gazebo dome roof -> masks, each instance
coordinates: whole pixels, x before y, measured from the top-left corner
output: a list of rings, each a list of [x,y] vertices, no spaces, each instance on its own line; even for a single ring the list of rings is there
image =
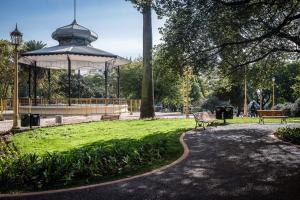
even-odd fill
[[[70,45],[85,46],[89,46],[92,42],[97,40],[98,39],[98,35],[94,32],[85,27],[84,27],[80,25],[74,20],[71,24],[61,27],[57,29],[52,34],[52,38],[58,41],[60,46]]]

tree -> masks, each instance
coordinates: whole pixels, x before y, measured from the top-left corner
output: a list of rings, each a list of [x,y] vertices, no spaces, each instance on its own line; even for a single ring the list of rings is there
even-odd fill
[[[127,65],[120,68],[120,81],[122,84],[120,85],[121,95],[122,97],[130,99],[139,99],[141,98],[141,94],[142,88],[141,89],[142,84],[143,72],[143,63],[142,58],[138,58]]]
[[[292,86],[293,92],[294,90],[293,94],[294,98],[299,98],[300,96],[300,73],[295,79],[295,84]]]
[[[4,40],[0,40],[0,99],[5,99],[9,97],[9,90],[11,87],[13,83],[13,79],[8,77],[11,77],[14,71],[12,60],[13,60],[13,49],[9,42]]]
[[[31,66],[23,65],[21,65],[19,73],[19,78],[20,76],[19,83],[19,94],[22,98],[23,97],[29,96],[28,91],[28,74]],[[39,97],[40,96],[44,96],[41,94],[47,94],[48,88],[48,84],[45,84],[46,81],[45,81],[47,69],[37,67],[37,81],[39,86],[40,86],[37,91]],[[47,44],[41,41],[31,40],[24,42],[24,43],[20,51],[20,55],[21,54],[25,52],[32,51],[44,48]]]
[[[159,0],[160,13],[167,17],[167,22],[162,30],[163,38],[165,42],[163,46],[167,56],[166,59],[174,59],[173,66],[183,67],[176,64],[176,57],[171,55],[180,55],[180,59],[188,65],[193,67],[198,70],[202,69],[210,69],[214,67],[221,67],[230,73],[244,66],[267,58],[271,56],[285,58],[286,54],[291,58],[299,53],[300,41],[300,31],[299,26],[300,20],[300,2],[293,0],[242,0],[238,1],[234,0],[205,0],[201,1],[197,0]]]
[[[151,18],[152,0],[131,0],[131,2],[135,4],[138,9],[142,12],[143,16],[143,69],[142,92],[142,98],[141,107],[140,118],[153,118],[155,117],[154,106],[154,89],[153,80],[152,57],[152,48],[153,44],[152,39],[152,20]]]
[[[193,78],[192,71],[190,68],[186,68],[184,71],[183,76],[181,82],[180,88],[180,92],[182,99],[183,109],[183,113],[185,113],[187,118],[188,118],[190,105],[191,104],[191,100],[190,96],[192,89],[192,80]]]

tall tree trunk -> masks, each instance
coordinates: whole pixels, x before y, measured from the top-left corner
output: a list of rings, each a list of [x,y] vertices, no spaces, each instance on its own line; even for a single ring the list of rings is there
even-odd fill
[[[152,59],[152,28],[151,9],[151,5],[145,5],[143,8],[143,70],[142,91],[142,98],[141,107],[140,118],[153,118],[155,117],[154,106],[154,91],[153,80]]]

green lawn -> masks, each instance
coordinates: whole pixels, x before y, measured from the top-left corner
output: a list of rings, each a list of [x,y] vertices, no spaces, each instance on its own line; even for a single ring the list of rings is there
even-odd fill
[[[233,124],[250,123],[258,123],[259,121],[259,119],[257,118],[247,118],[249,117],[243,118],[236,117],[233,119],[226,120],[227,123]],[[293,117],[289,118],[288,118],[287,122],[290,123],[300,123],[300,117],[296,118],[291,118]],[[265,119],[265,123],[280,123],[280,119]],[[222,121],[220,120],[220,122],[224,122]]]
[[[126,140],[142,140],[147,137],[152,136],[161,136],[170,134],[174,134],[178,136],[178,133],[182,133],[183,131],[194,127],[194,121],[191,119],[186,120],[178,119],[162,119],[158,120],[144,120],[122,121],[114,121],[98,122],[70,125],[48,128],[43,128],[25,132],[14,136],[11,140],[21,154],[34,153],[40,155],[44,154],[47,152],[63,152],[68,151],[97,143],[97,145],[109,145],[109,141]]]
[[[0,157],[0,192],[8,192],[33,191],[66,187],[77,185],[83,185],[108,180],[117,179],[126,176],[144,172],[171,162],[179,157],[182,153],[183,149],[179,141],[180,134],[194,128],[194,121],[191,119],[160,119],[154,120],[114,121],[86,123],[81,124],[44,128],[23,132],[12,137],[12,146],[16,147],[17,155],[13,156]]]
[[[15,135],[12,139],[13,144],[17,147],[18,151],[23,154],[30,153],[35,153],[39,155],[45,154],[47,152],[62,152],[80,148],[97,142],[97,145],[102,144],[109,145],[109,141],[124,140],[124,139],[141,140],[148,136],[161,135],[173,132],[182,132],[182,130],[186,130],[194,127],[194,120],[192,119],[171,119],[149,120],[118,121],[97,122],[63,126],[48,128],[43,128],[25,132],[21,134]],[[258,118],[234,118],[226,121],[231,124],[250,123],[258,123]],[[276,119],[266,119],[265,123],[280,123],[280,120]],[[300,118],[289,118],[287,122],[300,123]],[[221,119],[219,122],[222,123]]]

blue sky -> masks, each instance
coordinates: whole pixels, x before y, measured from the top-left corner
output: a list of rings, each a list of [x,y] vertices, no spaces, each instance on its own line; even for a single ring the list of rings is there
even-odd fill
[[[99,35],[99,39],[91,45],[95,47],[126,57],[130,57],[134,58],[142,55],[142,15],[133,7],[131,3],[124,0],[77,0],[77,22],[82,25],[94,31]],[[40,40],[46,42],[48,46],[57,45],[57,42],[51,38],[51,34],[57,28],[69,24],[73,21],[73,0],[0,0],[0,6],[1,10],[0,15],[0,39],[9,39],[9,34],[14,28],[17,21],[19,28],[24,35],[24,40]],[[163,26],[163,21],[158,19],[153,14],[153,36],[154,44],[160,43],[160,35],[158,31],[159,27]]]

